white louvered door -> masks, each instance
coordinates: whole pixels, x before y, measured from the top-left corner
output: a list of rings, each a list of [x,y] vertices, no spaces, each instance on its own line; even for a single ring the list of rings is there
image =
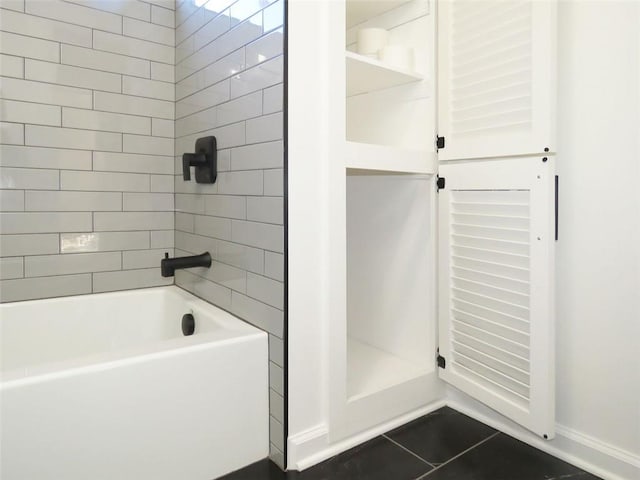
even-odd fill
[[[553,157],[536,156],[440,165],[440,176],[445,178],[445,186],[439,193],[439,350],[446,364],[439,370],[441,378],[544,438],[554,438],[554,349],[553,254],[555,238],[555,181]]]
[[[554,437],[554,290],[555,194],[555,125],[556,1],[552,0],[438,0],[438,136],[444,137],[444,146],[438,145],[439,175],[445,179],[445,188],[439,192],[439,318],[440,378],[546,439]]]
[[[438,151],[440,160],[482,158],[550,152],[555,152],[555,101],[555,2],[551,0],[440,0],[438,4],[438,135],[445,138],[445,148]]]

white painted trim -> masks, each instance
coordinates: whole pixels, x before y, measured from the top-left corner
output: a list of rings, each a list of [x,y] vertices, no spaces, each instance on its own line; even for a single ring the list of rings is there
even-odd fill
[[[617,462],[625,463],[638,470],[638,478],[640,478],[640,455],[634,455],[633,453],[610,444],[565,426],[558,424],[556,426],[556,433],[573,442],[600,453],[615,460]]]
[[[602,478],[606,480],[629,480],[640,478],[640,457],[607,443],[561,425],[556,424],[556,437],[551,441],[546,441],[534,434],[516,425],[497,413],[458,393],[454,393],[455,399],[449,398],[446,404],[452,408],[534,447]]]
[[[432,403],[384,423],[335,443],[329,444],[328,428],[326,424],[321,424],[288,438],[288,469],[293,470],[304,470],[358,445],[418,418],[445,406],[445,401],[441,400]]]
[[[288,443],[289,469],[302,471],[334,456],[446,405],[551,455],[607,480],[629,480],[640,478],[640,456],[634,454],[582,433],[561,425],[556,425],[556,438],[552,441],[545,441],[534,434],[518,426],[497,413],[461,395],[450,390],[449,394],[454,397],[447,400],[440,400],[333,444],[329,444],[329,432],[326,424],[320,424],[289,438]]]
[[[287,452],[288,456],[288,469],[293,470],[302,470],[322,461],[314,462],[314,457],[322,456],[322,452],[328,448],[329,441],[327,424],[323,423],[312,428],[295,435],[291,436],[288,440]]]

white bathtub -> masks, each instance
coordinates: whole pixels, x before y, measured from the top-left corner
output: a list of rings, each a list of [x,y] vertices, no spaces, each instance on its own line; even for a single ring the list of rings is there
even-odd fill
[[[23,302],[0,305],[1,376],[0,381],[0,479],[5,480],[209,480],[268,456],[268,335],[174,286],[141,290]],[[195,335],[183,336],[180,322],[185,313],[193,313],[196,323]]]

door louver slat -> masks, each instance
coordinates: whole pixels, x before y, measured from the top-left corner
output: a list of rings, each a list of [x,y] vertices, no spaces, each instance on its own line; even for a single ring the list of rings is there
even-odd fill
[[[527,372],[523,371],[480,350],[469,346],[459,340],[459,336],[454,335],[453,345],[455,346],[454,359],[456,354],[460,354],[475,361],[487,368],[500,373],[504,379],[505,385],[514,384],[518,384],[528,389],[530,387],[529,380],[529,376]]]
[[[503,253],[498,251],[453,245],[453,251],[454,255],[459,255],[467,258],[491,262],[507,267],[526,268],[528,259],[526,256]]]
[[[457,349],[453,356],[453,360],[460,366],[472,371],[472,379],[488,381],[506,391],[515,393],[524,401],[520,405],[525,406],[529,399],[529,386],[525,385],[482,363],[466,355],[464,351]]]
[[[475,4],[468,2],[464,10],[459,8],[452,22],[453,27],[457,29],[465,29],[474,24],[479,28],[484,24],[510,18],[518,10],[526,6],[527,1],[514,1],[507,2],[475,2]]]
[[[493,298],[512,304],[527,308],[529,303],[529,294],[524,294],[501,288],[494,287],[483,283],[462,279],[454,275],[451,276],[454,284],[469,291],[473,290],[489,297]]]
[[[508,241],[510,240],[498,240],[482,237],[467,235],[454,234],[453,236],[457,244],[463,246],[501,252],[518,255],[527,256],[529,252],[527,243]]]
[[[512,330],[508,330],[506,335],[510,335],[518,340],[512,340],[496,334],[490,331],[492,325],[484,329],[479,326],[475,326],[462,320],[462,314],[454,320],[456,331],[466,334],[475,339],[490,344],[496,345],[496,347],[504,350],[513,352],[514,355],[529,360],[529,352],[527,346],[529,340],[528,336],[519,333],[514,334]],[[489,322],[484,322],[485,326]],[[500,330],[498,327],[496,330]]]
[[[453,275],[460,278],[473,281],[476,281],[500,288],[510,288],[520,293],[529,294],[529,286],[528,282],[521,281],[506,277],[480,272],[476,270],[465,268],[458,266],[453,266],[452,271]]]
[[[482,387],[491,389],[495,389],[501,393],[509,401],[524,410],[527,406],[529,393],[528,389],[524,388],[519,385],[515,385],[513,389],[506,386],[499,380],[494,380],[495,373],[499,379],[500,374],[489,369],[485,369],[472,360],[467,358],[462,355],[458,355],[460,370],[466,373],[471,380],[477,383]]]
[[[526,321],[483,306],[472,303],[463,299],[458,297],[452,298],[453,306],[454,306],[453,311],[458,311],[464,314],[470,314],[503,326],[525,333],[529,333],[528,322]]]
[[[518,330],[484,318],[469,314],[455,308],[451,310],[455,315],[453,322],[459,330],[464,332],[471,331],[480,335],[476,338],[485,338],[495,340],[497,344],[510,344],[519,355],[523,357],[530,355],[528,347],[530,340],[528,332],[523,332]]]
[[[456,329],[455,337],[458,342],[466,345],[505,363],[512,366],[528,376],[529,362],[528,358],[522,357],[511,351],[502,348],[490,342],[484,341],[462,331]]]

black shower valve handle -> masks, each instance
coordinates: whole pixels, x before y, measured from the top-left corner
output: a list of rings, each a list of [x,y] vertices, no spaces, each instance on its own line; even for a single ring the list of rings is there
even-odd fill
[[[182,157],[183,175],[183,179],[186,181],[190,181],[191,179],[190,169],[191,165],[191,157],[195,156],[194,154],[188,153],[184,153]]]
[[[191,180],[191,174],[190,167],[195,167],[195,179],[197,183],[201,183],[210,184],[215,183],[217,176],[217,142],[215,136],[209,136],[196,139],[194,153],[184,153],[182,157],[183,174],[183,178],[186,182]]]
[[[201,153],[184,153],[182,158],[183,168],[183,179],[190,182],[191,178],[190,166],[197,166],[206,164],[207,160],[206,155],[200,152]]]

